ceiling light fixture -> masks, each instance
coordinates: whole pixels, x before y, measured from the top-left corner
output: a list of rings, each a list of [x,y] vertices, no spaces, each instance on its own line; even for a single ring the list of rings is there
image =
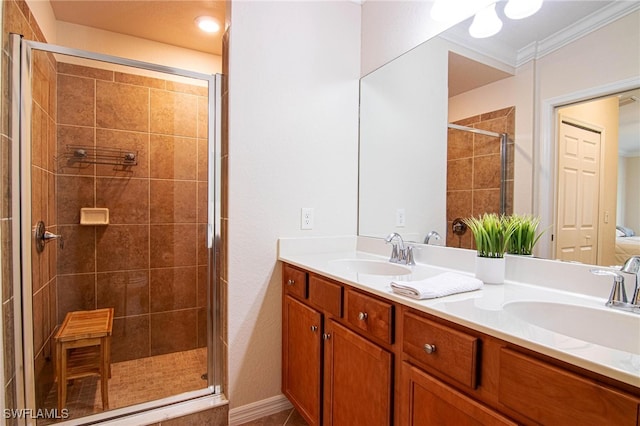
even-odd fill
[[[498,33],[501,29],[503,24],[497,15],[495,9],[495,3],[493,3],[478,12],[475,16],[469,30],[470,35],[475,38],[486,38]]]
[[[543,0],[509,0],[505,6],[504,13],[508,18],[516,20],[525,18],[530,16],[536,13],[542,6]]]
[[[217,33],[220,29],[220,25],[213,17],[209,16],[200,16],[195,19],[195,24],[203,31],[209,33]]]

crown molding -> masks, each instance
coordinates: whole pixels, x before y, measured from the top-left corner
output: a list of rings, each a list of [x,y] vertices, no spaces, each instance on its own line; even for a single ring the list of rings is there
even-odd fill
[[[555,33],[541,41],[533,42],[515,52],[502,43],[493,43],[489,45],[480,47],[470,43],[465,30],[455,31],[449,31],[445,34],[440,35],[443,39],[466,48],[478,54],[483,55],[512,67],[516,68],[534,59],[538,59],[555,51],[570,43],[595,31],[623,17],[640,9],[640,1],[614,1],[607,6],[579,20],[562,30]]]
[[[636,1],[615,1],[609,5],[557,32],[539,42],[528,45],[518,51],[515,67],[518,67],[533,59],[538,59],[555,51],[570,43],[591,33],[623,17],[640,9],[640,2]]]

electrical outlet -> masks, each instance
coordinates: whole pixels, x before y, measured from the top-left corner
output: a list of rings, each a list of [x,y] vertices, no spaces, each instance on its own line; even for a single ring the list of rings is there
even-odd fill
[[[406,220],[405,209],[403,208],[398,208],[396,211],[396,227],[404,227],[405,225]]]
[[[312,208],[302,208],[301,211],[301,225],[300,225],[302,230],[309,230],[313,229],[314,223],[314,209]]]

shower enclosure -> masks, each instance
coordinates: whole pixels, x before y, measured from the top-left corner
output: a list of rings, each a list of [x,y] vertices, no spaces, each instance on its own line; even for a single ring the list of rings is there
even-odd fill
[[[481,215],[485,213],[509,214],[513,212],[514,146],[515,108],[511,107],[471,117],[448,124],[447,175],[447,217],[448,225],[447,246],[451,247],[472,248],[472,237],[470,232],[462,232],[465,228],[460,225],[462,218]]]
[[[14,200],[19,200],[20,220],[13,231],[21,237],[21,343],[24,378],[21,406],[38,410],[53,410],[56,406],[56,332],[69,312],[114,308],[111,342],[111,373],[108,386],[109,410],[118,409],[118,415],[131,411],[157,407],[221,392],[221,368],[219,302],[216,268],[220,210],[219,192],[219,77],[36,42],[13,36],[14,129],[19,129],[20,148],[12,163],[21,165],[14,181]],[[69,384],[65,413],[49,411],[59,417],[77,418],[90,415],[97,420],[110,417],[102,408],[99,377],[84,377]],[[52,419],[40,418],[37,424],[45,424]]]

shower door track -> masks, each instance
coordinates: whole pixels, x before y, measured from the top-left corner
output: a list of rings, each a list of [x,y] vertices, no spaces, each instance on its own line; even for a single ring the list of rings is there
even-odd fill
[[[16,339],[16,360],[17,400],[18,408],[36,411],[33,333],[33,323],[31,252],[33,237],[33,220],[31,213],[31,101],[32,97],[30,84],[32,75],[31,62],[33,50],[69,56],[206,81],[208,86],[208,202],[207,245],[208,251],[207,322],[207,387],[202,389],[83,417],[57,424],[109,423],[112,419],[116,424],[124,418],[160,421],[225,404],[226,400],[222,392],[222,349],[220,341],[221,326],[220,309],[220,289],[218,274],[215,269],[220,251],[221,191],[220,182],[221,162],[220,158],[221,146],[221,75],[201,73],[177,68],[23,39],[21,35],[11,34],[12,67],[11,75],[13,163],[12,180],[13,218],[20,218],[13,221],[13,233],[20,236],[19,243],[14,243],[14,294],[18,296],[14,308]],[[24,419],[24,424],[35,425],[35,419]]]
[[[507,169],[507,147],[508,137],[507,133],[498,133],[476,128],[449,123],[448,124],[448,128],[491,137],[495,137],[500,139],[500,159],[501,167],[500,190],[500,214],[506,214],[506,191]]]

